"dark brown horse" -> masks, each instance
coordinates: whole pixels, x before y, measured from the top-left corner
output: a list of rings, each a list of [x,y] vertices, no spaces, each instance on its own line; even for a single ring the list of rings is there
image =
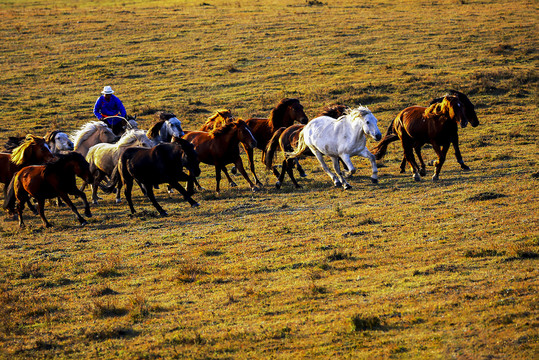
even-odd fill
[[[461,126],[463,128],[467,126],[468,122],[474,127],[478,126],[479,122],[476,114],[474,105],[465,94],[455,90],[450,90],[446,95],[452,95],[457,97],[464,109],[465,115],[465,119]],[[387,147],[390,143],[399,139],[393,128],[394,119],[388,127],[386,134],[379,144],[373,149],[378,160],[380,160],[386,153]],[[450,142],[452,143],[457,161],[463,170],[471,170],[463,161],[459,146],[458,127],[456,132],[455,130]],[[426,175],[426,167],[423,159],[421,155],[421,151],[422,143],[417,143],[414,148],[421,165],[420,173],[422,177]],[[406,158],[404,155],[400,167],[400,173],[405,173],[406,162]],[[441,103],[443,101],[444,97],[433,99],[430,103],[430,105]]]
[[[12,151],[12,153],[0,153],[0,183],[5,184],[4,189],[4,198],[6,198],[7,185],[9,184],[15,173],[25,166],[31,165],[42,164],[51,160],[53,157],[49,147],[43,138],[31,135],[27,135],[21,144]]]
[[[161,143],[151,148],[133,147],[126,149],[121,155],[118,163],[111,176],[111,182],[106,190],[111,190],[120,180],[125,187],[124,194],[131,212],[135,213],[131,194],[134,181],[136,181],[143,192],[150,200],[161,216],[168,216],[167,212],[157,203],[153,190],[156,185],[165,183],[180,192],[193,208],[199,205],[178,182],[183,181],[192,182],[200,173],[198,156],[192,144],[180,138],[178,143]],[[184,169],[188,170],[188,174],[184,173]]]
[[[439,159],[434,163],[436,169],[432,180],[438,180],[441,168],[445,160],[449,146],[457,136],[459,123],[462,127],[466,126],[467,119],[464,107],[456,95],[446,95],[440,103],[435,103],[427,108],[416,106],[409,107],[401,111],[393,121],[386,135],[373,150],[377,159],[381,159],[385,154],[389,143],[396,140],[395,137],[401,140],[406,160],[411,166],[416,182],[421,179],[420,174],[426,174],[425,165],[420,155],[420,149],[426,143],[431,143]],[[418,153],[421,164],[421,170],[414,159],[414,149]]]
[[[308,120],[303,108],[298,99],[290,98],[283,98],[272,110],[268,118],[252,118],[245,120],[251,130],[257,142],[257,148],[262,150],[262,162],[265,162],[265,154],[266,148],[275,131],[282,127],[287,127],[291,125],[296,121],[302,124],[306,124]],[[253,148],[243,147],[248,155],[250,169],[258,186],[262,185],[256,175],[255,170],[253,154]]]
[[[77,188],[76,183],[76,176],[77,176],[88,182],[92,182],[93,179],[89,169],[89,165],[81,154],[75,152],[71,152],[67,154],[58,154],[57,159],[44,165],[40,165],[26,166],[16,173],[9,186],[8,194],[5,199],[4,208],[8,209],[13,207],[17,200],[17,210],[20,228],[24,226],[23,215],[23,210],[26,203],[30,206],[30,197],[36,198],[38,206],[38,212],[46,228],[52,226],[47,220],[44,214],[44,208],[45,200],[58,197],[62,199],[72,209],[81,225],[87,224],[86,220],[81,216],[72,202],[69,195],[74,195],[81,198],[85,207],[85,214],[88,218],[92,216],[87,199],[84,193]]]
[[[265,158],[266,168],[273,171],[273,173],[278,179],[275,185],[278,190],[280,188],[284,180],[286,172],[297,189],[302,187],[298,184],[293,173],[293,168],[296,167],[301,176],[305,176],[304,172],[296,158],[292,159],[286,158],[286,153],[295,151],[298,140],[299,134],[305,125],[301,124],[295,124],[288,127],[283,127],[277,130],[268,143],[266,150],[266,154]],[[278,171],[276,166],[273,166],[273,159],[278,146],[285,157],[283,161],[281,172]],[[302,154],[303,155],[311,154],[309,150]]]
[[[192,131],[186,134],[183,138],[191,142],[195,147],[201,162],[215,166],[216,178],[216,191],[218,194],[220,190],[221,170],[225,175],[231,186],[238,186],[230,177],[226,168],[226,164],[234,164],[249,184],[253,191],[259,190],[249,178],[243,166],[240,154],[239,145],[240,141],[244,146],[252,149],[258,145],[250,129],[244,120],[237,120],[222,127],[216,128],[210,132],[196,131]]]

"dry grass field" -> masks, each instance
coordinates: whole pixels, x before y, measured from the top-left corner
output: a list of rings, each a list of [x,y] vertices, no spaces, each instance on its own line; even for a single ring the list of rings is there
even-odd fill
[[[0,222],[0,359],[61,358],[70,359],[304,359],[532,359],[538,356],[539,161],[538,152],[538,3],[532,0],[412,0],[332,1],[160,0],[88,1],[0,0],[0,144],[10,136],[60,129],[70,133],[92,118],[92,107],[104,85],[111,85],[130,113],[138,115],[139,128],[148,129],[159,110],[174,111],[187,130],[196,129],[217,109],[228,108],[238,117],[266,116],[282,97],[297,97],[311,119],[327,104],[367,105],[377,118],[382,133],[401,108],[424,104],[454,88],[467,94],[475,105],[481,126],[459,130],[461,149],[471,171],[462,171],[450,150],[439,181],[431,182],[429,174],[417,184],[409,173],[399,174],[402,149],[394,142],[379,169],[380,184],[370,184],[370,163],[361,157],[352,159],[358,168],[349,191],[335,188],[314,159],[302,160],[309,177],[299,179],[304,188],[295,190],[288,180],[280,191],[274,188],[274,177],[257,161],[257,173],[265,187],[253,194],[240,176],[235,189],[223,182],[221,195],[214,195],[214,169],[203,165],[200,181],[208,190],[194,194],[201,207],[191,208],[174,193],[170,198],[162,186],[157,198],[171,216],[162,219],[137,187],[134,199],[138,214],[131,216],[126,204],[114,204],[114,195],[105,195],[86,227],[80,227],[69,209],[47,205],[46,214],[55,227],[43,230],[40,219],[26,212],[27,227],[21,230],[7,214]],[[435,152],[426,147],[425,157],[431,159]]]

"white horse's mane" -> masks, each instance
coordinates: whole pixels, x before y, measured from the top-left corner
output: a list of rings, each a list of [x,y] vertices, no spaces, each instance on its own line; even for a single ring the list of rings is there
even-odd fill
[[[136,129],[129,129],[123,134],[117,144],[118,147],[123,147],[128,146],[133,143],[137,141],[140,136],[146,136],[146,132],[144,130]]]
[[[75,149],[77,148],[86,140],[93,134],[100,129],[104,128],[104,127],[108,128],[106,124],[102,122],[98,121],[90,121],[82,126],[80,129],[75,131],[72,135],[72,140],[74,144]]]
[[[362,118],[369,114],[369,113],[373,113],[365,106],[361,106],[361,105],[356,108],[350,108],[346,109],[344,115],[343,115],[337,120],[340,120],[344,118],[344,117],[348,117],[352,120],[358,118]]]

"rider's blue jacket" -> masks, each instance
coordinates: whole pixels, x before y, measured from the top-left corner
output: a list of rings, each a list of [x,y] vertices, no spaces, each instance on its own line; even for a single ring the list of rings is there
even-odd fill
[[[126,116],[126,111],[124,106],[119,98],[112,94],[110,101],[106,101],[104,96],[102,94],[97,100],[94,106],[94,110],[93,111],[95,116],[100,120],[104,117],[118,115],[125,118]]]

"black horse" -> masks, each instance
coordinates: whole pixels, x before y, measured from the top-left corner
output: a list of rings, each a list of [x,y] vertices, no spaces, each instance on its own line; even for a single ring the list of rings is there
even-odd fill
[[[154,186],[165,183],[180,192],[193,208],[200,204],[191,198],[194,179],[200,175],[200,170],[198,156],[192,144],[185,140],[181,139],[176,143],[162,143],[150,148],[133,147],[125,150],[120,157],[119,161],[112,174],[112,181],[106,189],[110,190],[121,181],[125,187],[124,194],[132,214],[136,212],[133,206],[131,194],[134,180],[138,183],[142,191],[150,200],[161,216],[168,216],[167,212],[157,203],[153,190]],[[188,181],[188,192],[178,182],[178,181]],[[183,170],[188,170],[187,175]]]

